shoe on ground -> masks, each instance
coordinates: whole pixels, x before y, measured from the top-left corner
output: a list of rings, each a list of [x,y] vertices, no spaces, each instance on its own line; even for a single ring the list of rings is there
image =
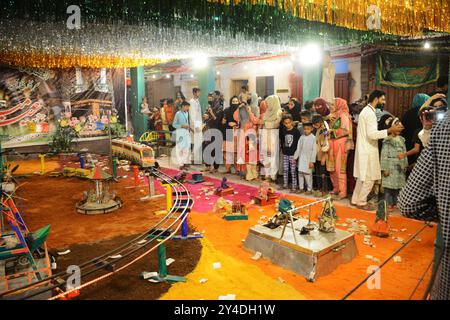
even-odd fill
[[[322,192],[317,190],[313,192],[313,195],[316,197],[321,197],[322,196]]]
[[[376,211],[376,207],[370,204],[367,204],[362,206],[358,205],[356,206],[358,209],[366,211]]]
[[[305,195],[313,195],[313,191],[307,191],[306,190]]]

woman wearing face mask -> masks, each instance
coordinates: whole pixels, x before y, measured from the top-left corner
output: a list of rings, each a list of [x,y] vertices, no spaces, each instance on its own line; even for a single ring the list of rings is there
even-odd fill
[[[233,96],[230,100],[230,106],[224,110],[224,115],[222,120],[222,124],[224,140],[224,146],[226,173],[231,173],[231,167],[235,165],[236,143],[236,136],[235,132],[237,125],[237,123],[234,118],[234,112],[238,109],[239,105],[239,100],[237,96]]]

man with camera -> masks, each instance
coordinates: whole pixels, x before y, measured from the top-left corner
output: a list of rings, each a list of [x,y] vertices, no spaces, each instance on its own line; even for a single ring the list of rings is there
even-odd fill
[[[441,93],[440,96],[435,95],[429,99],[429,103],[425,103],[422,107],[422,116],[424,120],[432,123],[431,135],[425,132],[421,135],[425,146],[405,186],[399,194],[398,205],[403,215],[415,219],[439,222],[436,236],[434,273],[430,285],[431,292],[430,297],[434,300],[450,300],[450,253],[448,249],[450,245],[450,181],[449,177],[450,167],[450,117],[448,117],[445,97]]]

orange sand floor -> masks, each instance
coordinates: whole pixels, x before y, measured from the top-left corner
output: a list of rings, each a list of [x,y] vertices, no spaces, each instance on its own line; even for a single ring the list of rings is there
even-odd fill
[[[239,285],[232,279],[224,279],[223,273],[217,273],[218,279],[214,279],[214,273],[210,263],[206,272],[203,260],[210,261],[203,251],[199,267],[193,272],[195,280],[173,285],[163,299],[213,299],[221,294],[242,292],[241,286],[248,286],[248,282],[256,285],[262,281],[269,285],[264,290],[260,290],[250,298],[255,299],[275,299],[271,283],[257,275],[261,274],[251,270],[256,267],[263,273],[275,281],[281,282],[288,288],[294,288],[299,294],[292,299],[299,299],[300,295],[306,299],[340,299],[366,276],[368,267],[375,264],[372,260],[366,259],[367,254],[379,259],[381,263],[402,245],[393,239],[372,237],[375,248],[363,245],[363,235],[355,235],[359,255],[349,263],[339,266],[335,271],[328,275],[317,279],[313,284],[301,276],[275,265],[268,260],[262,259],[255,261],[250,258],[254,255],[244,249],[242,240],[246,237],[249,227],[254,226],[262,215],[271,216],[274,212],[274,206],[258,207],[253,205],[249,211],[249,221],[226,221],[214,213],[198,212],[192,212],[189,218],[190,224],[194,225],[199,231],[205,231],[205,237],[209,247],[208,252],[218,251],[214,255],[221,254],[238,261],[242,264],[248,266],[245,284]],[[402,260],[401,264],[391,260],[381,269],[381,288],[369,290],[365,284],[360,288],[348,299],[409,299],[411,294],[432,260],[435,234],[435,228],[428,227],[420,235],[421,241],[414,240],[398,254]],[[423,222],[413,220],[400,217],[391,217],[390,221],[392,228],[400,230],[393,235],[407,239],[423,226]],[[347,218],[363,219],[369,228],[373,222],[375,213],[365,212],[352,208],[336,205],[338,215],[341,223]],[[425,279],[413,295],[411,299],[421,299],[431,272],[427,272]],[[301,203],[305,204],[312,201],[296,197],[290,197],[297,205]],[[209,280],[204,284],[199,284],[198,278],[202,278],[202,271]],[[236,299],[250,299],[247,295],[241,296],[237,293]],[[317,217],[320,207],[316,206],[313,215]],[[220,289],[214,292],[214,281]],[[242,277],[242,269],[237,273]],[[285,299],[284,295],[280,295],[279,299]],[[403,233],[400,229],[406,229]]]
[[[367,275],[367,268],[375,263],[364,256],[369,255],[383,261],[402,245],[391,238],[371,238],[376,248],[363,245],[363,236],[355,235],[359,255],[349,263],[339,266],[333,273],[317,279],[314,283],[309,282],[303,277],[273,264],[269,260],[262,259],[255,261],[250,258],[253,254],[244,249],[242,240],[246,237],[249,228],[257,223],[262,215],[269,217],[276,211],[273,206],[260,207],[250,206],[248,221],[227,221],[212,212],[190,212],[189,221],[198,231],[205,231],[205,240],[201,240],[204,246],[200,262],[192,274],[188,276],[189,282],[174,284],[163,299],[216,299],[220,295],[235,293],[237,299],[340,299]],[[402,260],[401,264],[390,260],[381,272],[381,289],[368,289],[364,284],[349,299],[408,299],[432,260],[435,234],[435,227],[425,229],[420,235],[421,242],[414,240],[398,254]],[[407,239],[423,226],[423,222],[394,216],[389,219],[393,229],[400,230],[393,235]],[[338,215],[341,223],[350,218],[363,219],[369,228],[374,219],[375,214],[344,206],[336,205]],[[17,161],[21,166],[16,174],[32,173],[40,171],[39,161],[27,161]],[[431,272],[427,272],[423,281],[411,299],[421,299]],[[46,163],[46,172],[61,168],[58,159],[48,159]],[[297,205],[306,204],[312,200],[289,196]],[[212,269],[211,263],[222,260],[222,269],[218,271]],[[321,207],[315,207],[313,216],[317,216]],[[207,282],[203,284],[198,283],[200,278],[208,278]],[[68,245],[59,241],[53,245]],[[255,287],[250,291],[249,286]],[[407,229],[403,233],[400,229]],[[24,191],[28,187],[24,185]]]

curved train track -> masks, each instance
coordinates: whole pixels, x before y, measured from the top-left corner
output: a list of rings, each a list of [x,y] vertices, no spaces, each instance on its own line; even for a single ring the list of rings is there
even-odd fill
[[[153,168],[152,173],[163,182],[172,186],[173,206],[162,219],[148,230],[131,240],[112,250],[79,265],[80,271],[80,285],[76,287],[70,288],[67,285],[68,278],[72,275],[64,271],[53,275],[45,279],[0,294],[0,299],[11,299],[15,295],[19,293],[25,293],[21,299],[29,299],[57,288],[64,288],[63,291],[49,298],[49,300],[53,300],[63,298],[73,292],[84,288],[98,282],[115,274],[128,267],[154,251],[157,247],[170,239],[176,234],[187,217],[194,203],[189,191],[180,181],[176,180],[160,170]],[[88,276],[93,277],[87,281],[83,282]],[[117,258],[110,258],[113,256],[117,256]]]

